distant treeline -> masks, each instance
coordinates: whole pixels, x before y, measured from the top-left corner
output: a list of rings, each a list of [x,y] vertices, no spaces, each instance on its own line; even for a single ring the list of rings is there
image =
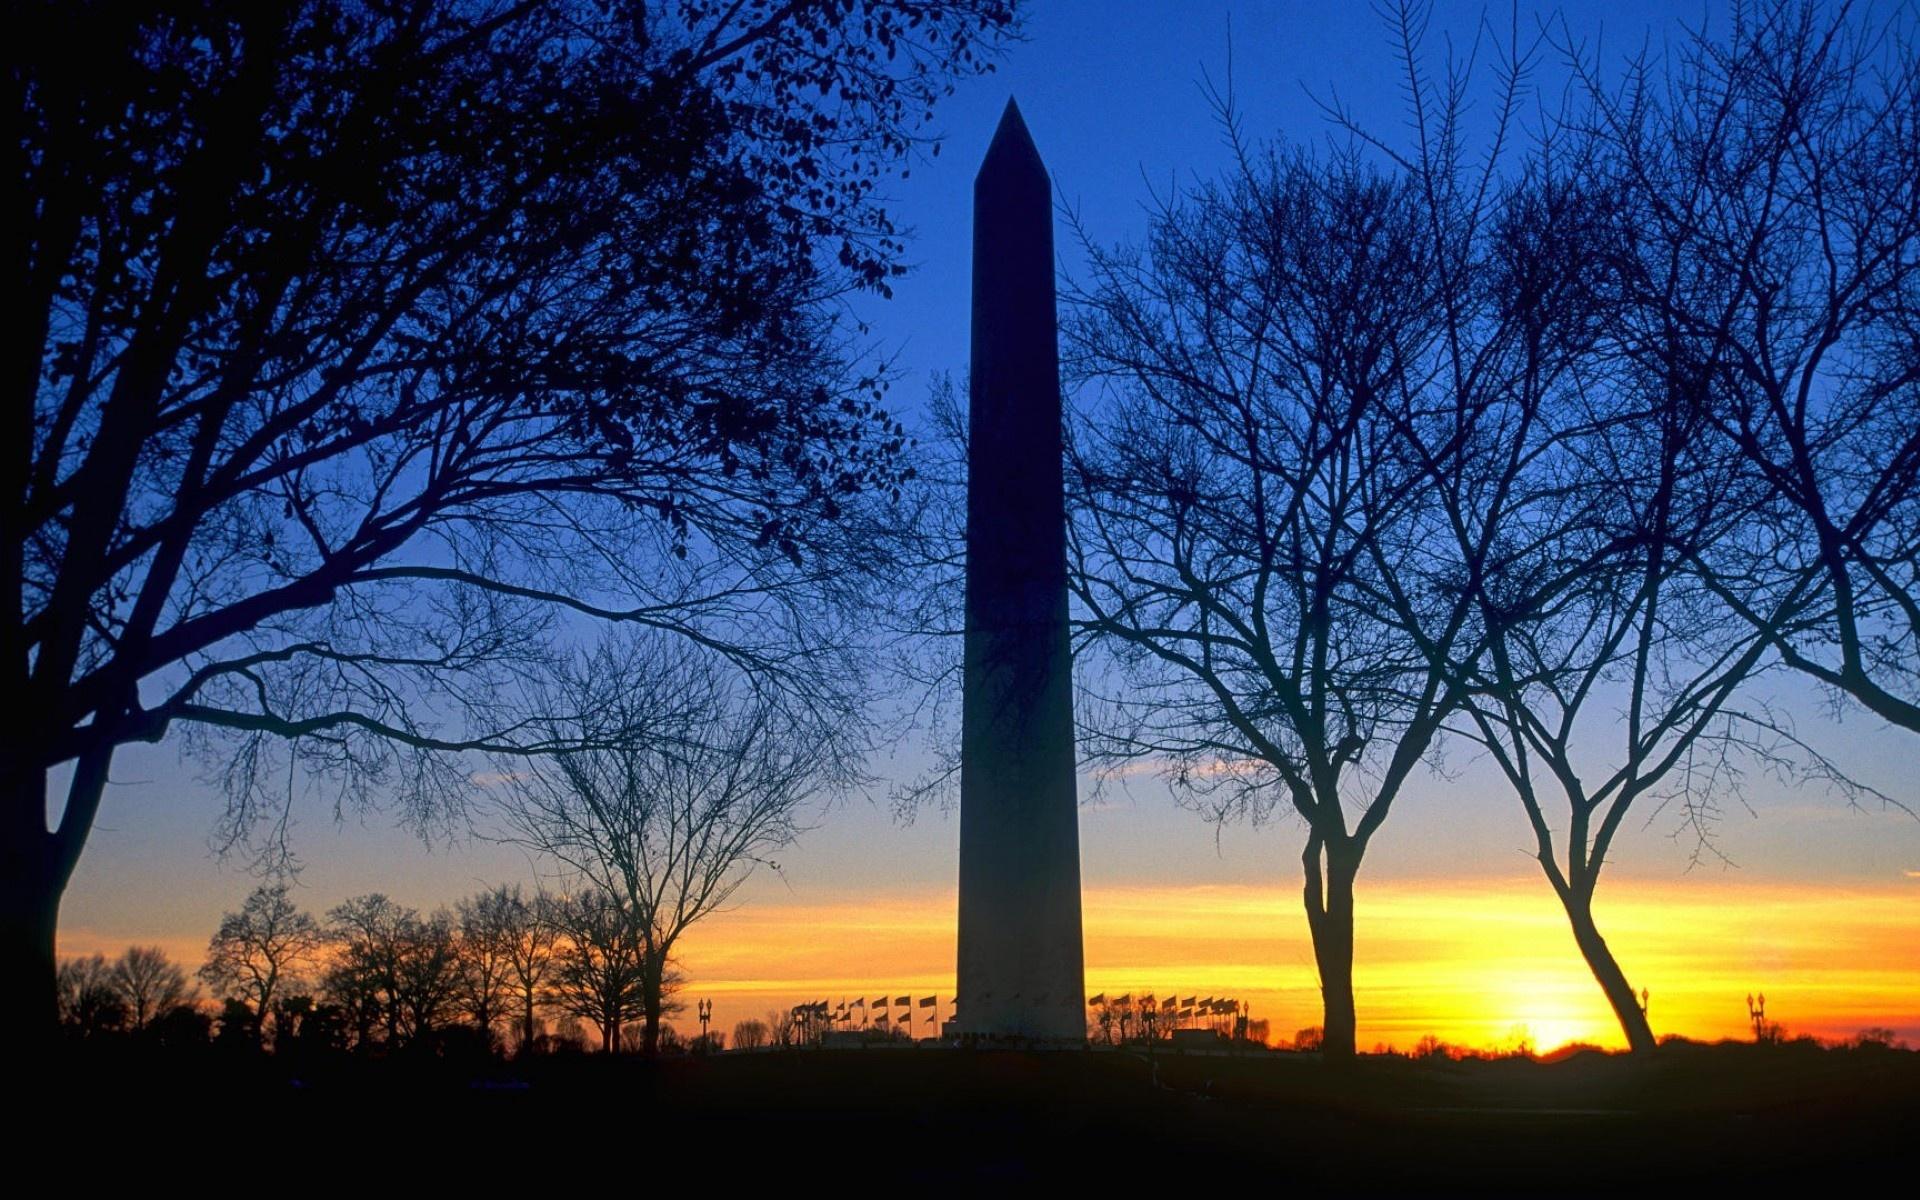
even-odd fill
[[[100,954],[63,959],[57,973],[60,1022],[68,1038],[93,1042],[139,1042],[169,1048],[210,1046],[237,1053],[312,1057],[404,1053],[448,1057],[510,1056],[628,1050],[670,1054],[789,1048],[818,1044],[835,1025],[800,1005],[692,1037],[661,1019],[651,1044],[644,1035],[649,1007],[663,1016],[681,1013],[681,977],[669,963],[652,962],[611,899],[592,889],[564,895],[499,885],[425,914],[377,892],[349,898],[319,917],[295,905],[286,882],[256,887],[239,910],[225,914],[193,976],[157,946],[131,946],[114,960]],[[1114,1045],[1166,1042],[1176,1030],[1217,1033],[1221,1045],[1318,1053],[1325,1043],[1318,1025],[1273,1042],[1268,1020],[1250,1020],[1242,1006],[1220,1000],[1210,1020],[1147,1020],[1151,997],[1099,997],[1089,1004],[1089,1042]],[[1873,1027],[1835,1043],[1790,1037],[1779,1022],[1755,1020],[1756,1043],[1807,1048],[1906,1049],[1896,1030]],[[1523,1040],[1497,1048],[1468,1048],[1428,1035],[1407,1053],[1414,1058],[1535,1057],[1535,1046]],[[870,1040],[910,1041],[905,1027],[865,1029]],[[1375,1054],[1401,1053],[1382,1043]],[[1556,1053],[1596,1048],[1575,1044]]]
[[[377,892],[350,898],[319,917],[296,906],[285,882],[256,887],[239,910],[225,914],[194,979],[157,947],[133,947],[111,962],[103,954],[62,960],[58,972],[59,1018],[70,1036],[89,1039],[133,1035],[167,1044],[216,1043],[240,1049],[291,1052],[482,1051],[492,1053],[561,1052],[585,1050],[590,1026],[604,1051],[643,1047],[646,1018],[678,1012],[678,976],[668,963],[651,961],[611,898],[594,891],[560,895],[497,886],[426,914]],[[689,1039],[659,1020],[653,1044],[663,1051],[719,1049],[723,1035]]]

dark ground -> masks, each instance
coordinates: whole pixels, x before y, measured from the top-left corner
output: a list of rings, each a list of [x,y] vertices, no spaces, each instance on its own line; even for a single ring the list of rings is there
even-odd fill
[[[185,1155],[241,1189],[263,1173],[291,1182],[345,1181],[385,1194],[410,1179],[451,1186],[547,1175],[567,1192],[588,1190],[581,1169],[629,1172],[642,1193],[675,1179],[678,1194],[810,1184],[952,1188],[1051,1182],[1102,1187],[1157,1184],[1208,1191],[1249,1186],[1308,1194],[1330,1192],[1567,1194],[1732,1186],[1763,1194],[1910,1177],[1920,1130],[1920,1053],[1726,1045],[1667,1045],[1648,1062],[1588,1053],[1558,1063],[1364,1057],[1344,1076],[1300,1054],[1223,1057],[1109,1051],[1032,1053],[883,1049],[738,1054],[660,1062],[575,1056],[476,1069],[447,1062],[336,1060],[293,1081],[275,1061],[70,1060],[39,1116],[48,1149],[63,1157],[102,1144],[144,1160]],[[894,1193],[857,1193],[853,1200],[896,1200]]]

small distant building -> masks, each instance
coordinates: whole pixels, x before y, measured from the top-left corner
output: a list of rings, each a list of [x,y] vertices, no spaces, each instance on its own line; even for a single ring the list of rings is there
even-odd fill
[[[1225,1048],[1229,1043],[1228,1039],[1221,1033],[1211,1028],[1178,1028],[1170,1031],[1168,1038],[1169,1048],[1176,1050],[1211,1050]]]

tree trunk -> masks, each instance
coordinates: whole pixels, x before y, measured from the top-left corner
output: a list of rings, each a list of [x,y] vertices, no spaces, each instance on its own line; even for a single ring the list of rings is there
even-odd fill
[[[1562,898],[1577,945],[1613,1009],[1633,1054],[1651,1053],[1656,1046],[1647,1015],[1596,926],[1591,911],[1591,895],[1571,892]]]
[[[533,991],[529,988],[524,995],[524,1012],[523,1035],[520,1052],[525,1055],[533,1051],[535,1035],[535,1003]]]
[[[59,1017],[56,990],[56,934],[60,902],[70,872],[60,851],[58,837],[47,830],[46,771],[20,765],[23,754],[0,750],[0,803],[5,803],[4,832],[0,832],[0,963],[6,967],[7,983],[0,991],[0,1026],[33,1054],[56,1045]]]
[[[0,1027],[11,1031],[23,1047],[53,1046],[59,1020],[56,992],[56,930],[63,886],[51,855],[41,849],[49,840],[43,832],[28,842],[9,838],[0,852],[0,961],[6,964],[7,984],[0,988]]]
[[[649,985],[643,1007],[643,1054],[649,1058],[658,1057],[662,1008],[657,986]]]
[[[256,1045],[266,1046],[266,1030],[275,984],[270,980],[259,988],[257,1004],[253,1011],[253,1039]],[[281,1042],[286,1040],[282,1034],[283,1020],[275,1019],[275,1049],[279,1051]]]
[[[1350,1064],[1356,1052],[1356,1018],[1352,978],[1354,939],[1354,883],[1360,863],[1359,856],[1337,843],[1328,843],[1322,880],[1321,840],[1316,837],[1308,845],[1305,899],[1323,999],[1322,1054],[1330,1064]]]
[[[643,1038],[642,1051],[645,1057],[652,1059],[658,1056],[661,1025],[664,1009],[665,966],[671,942],[665,945],[650,950],[641,972],[641,1003],[643,1022]]]

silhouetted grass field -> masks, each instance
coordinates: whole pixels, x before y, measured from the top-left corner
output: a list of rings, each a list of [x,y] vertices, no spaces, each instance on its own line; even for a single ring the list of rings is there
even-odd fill
[[[920,1049],[768,1052],[663,1060],[577,1055],[488,1067],[445,1060],[335,1060],[295,1077],[271,1059],[72,1063],[61,1086],[78,1107],[156,1114],[140,1131],[160,1148],[215,1137],[230,1156],[302,1154],[303,1130],[327,1148],[316,1168],[332,1171],[366,1148],[437,1179],[491,1179],[588,1146],[611,1167],[640,1154],[654,1171],[690,1169],[699,1185],[880,1182],[917,1185],[1019,1183],[1282,1183],[1316,1192],[1474,1190],[1554,1194],[1733,1183],[1765,1190],[1867,1177],[1908,1167],[1920,1101],[1920,1053],[1729,1045],[1668,1045],[1649,1061],[1586,1053],[1558,1062],[1366,1056],[1342,1074],[1303,1054],[1224,1057],[1102,1051],[1024,1054]],[[237,1120],[281,1131],[270,1146],[216,1131]]]

